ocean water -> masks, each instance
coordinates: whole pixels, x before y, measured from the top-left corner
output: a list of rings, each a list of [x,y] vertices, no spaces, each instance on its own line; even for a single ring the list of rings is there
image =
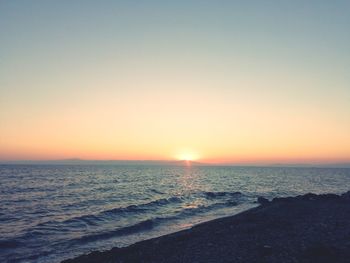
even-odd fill
[[[350,169],[330,168],[304,168],[228,167],[180,166],[114,165],[0,165],[0,262],[58,262],[94,250],[106,250],[116,246],[125,246],[146,239],[188,228],[195,224],[219,217],[232,215],[255,206],[257,197],[262,196],[269,198],[285,196],[293,196],[310,192],[317,193],[341,193],[349,190],[350,182]]]

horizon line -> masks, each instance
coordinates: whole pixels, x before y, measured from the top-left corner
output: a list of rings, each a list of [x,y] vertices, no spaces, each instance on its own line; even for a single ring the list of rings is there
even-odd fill
[[[264,161],[234,162],[211,162],[192,160],[161,159],[97,159],[92,159],[70,158],[65,158],[63,159],[37,159],[39,160],[32,159],[10,160],[0,160],[0,164],[11,164],[42,163],[69,162],[77,163],[82,162],[102,162],[100,163],[107,162],[152,162],[165,163],[169,162],[174,163],[180,163],[185,162],[199,165],[218,166],[324,166],[346,166],[346,168],[350,168],[350,160],[342,161],[310,161],[290,162],[286,161],[274,162]]]

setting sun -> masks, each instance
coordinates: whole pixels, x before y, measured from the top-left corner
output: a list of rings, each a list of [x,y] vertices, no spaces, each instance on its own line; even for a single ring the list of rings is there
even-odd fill
[[[192,152],[184,152],[180,154],[177,157],[178,160],[187,161],[193,161],[198,159],[199,158],[198,155]]]

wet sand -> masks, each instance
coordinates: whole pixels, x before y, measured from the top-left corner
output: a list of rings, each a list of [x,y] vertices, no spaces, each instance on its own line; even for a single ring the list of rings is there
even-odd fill
[[[342,195],[329,194],[325,195],[319,195],[309,194],[301,196],[284,198],[276,198],[271,201],[262,198],[258,199],[260,206],[233,216],[222,218],[196,225],[190,229],[148,240],[142,241],[124,248],[117,248],[104,252],[95,252],[62,262],[67,263],[83,263],[136,262],[209,262],[280,263],[284,262],[319,263],[350,263],[350,191]]]

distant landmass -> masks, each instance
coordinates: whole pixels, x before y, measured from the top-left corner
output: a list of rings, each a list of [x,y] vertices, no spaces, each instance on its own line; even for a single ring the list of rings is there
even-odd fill
[[[177,166],[198,165],[209,165],[207,164],[194,161],[176,160],[87,160],[75,158],[71,159],[49,160],[27,160],[5,161],[0,161],[0,164],[36,164],[59,165],[161,165],[168,166],[170,165]]]

